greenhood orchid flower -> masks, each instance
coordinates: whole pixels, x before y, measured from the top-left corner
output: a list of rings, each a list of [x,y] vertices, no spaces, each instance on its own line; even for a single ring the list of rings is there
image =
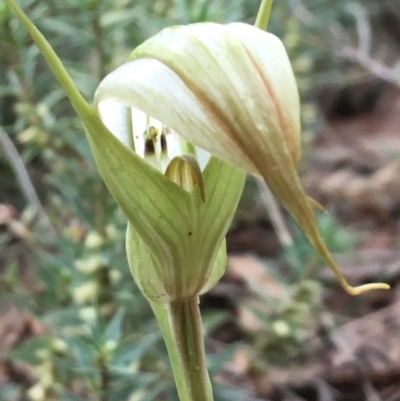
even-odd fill
[[[278,199],[291,214],[311,243],[333,270],[346,291],[354,295],[374,288],[387,288],[386,284],[369,284],[355,288],[350,286],[340,272],[318,231],[313,208],[321,206],[307,196],[301,184],[297,171],[301,155],[300,101],[295,79],[289,59],[282,43],[276,36],[244,23],[222,25],[211,23],[202,23],[186,26],[170,27],[151,38],[133,51],[128,62],[109,74],[100,84],[95,95],[95,105],[103,119],[107,115],[107,104],[120,104],[125,111],[138,109],[161,121],[188,141],[218,157],[250,173],[261,175]]]
[[[212,285],[221,274],[220,265],[224,236],[231,220],[243,185],[243,174],[237,169],[262,176],[272,191],[295,219],[311,243],[334,271],[343,287],[352,295],[371,289],[388,288],[386,284],[368,284],[355,288],[350,286],[340,272],[318,231],[313,208],[318,205],[304,193],[297,171],[301,151],[300,102],[294,74],[282,42],[276,36],[240,22],[226,25],[203,23],[167,28],[135,49],[127,62],[104,78],[95,94],[94,111],[84,100],[51,47],[18,6],[11,0],[5,0],[33,37],[83,122],[99,170],[108,188],[128,218],[128,251],[129,255],[149,253],[147,264],[138,263],[134,256],[129,258],[134,277],[147,297],[162,302],[201,293]],[[176,145],[162,146],[171,130]],[[151,125],[152,118],[162,123],[158,128]],[[206,164],[205,151],[213,155]],[[136,269],[140,265],[153,267]],[[147,156],[148,163],[139,156]]]

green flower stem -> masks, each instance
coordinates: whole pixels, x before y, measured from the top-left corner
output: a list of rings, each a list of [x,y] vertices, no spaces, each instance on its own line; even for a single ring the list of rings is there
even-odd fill
[[[255,26],[263,30],[266,30],[268,25],[273,0],[262,0],[257,16],[255,24]]]
[[[196,298],[185,301],[176,301],[171,304],[171,309],[172,327],[177,345],[180,349],[182,363],[185,369],[187,383],[193,400],[198,401],[208,401],[212,399],[209,376],[207,371],[203,337],[202,323],[198,299]]]
[[[206,360],[204,348],[202,325],[198,299],[196,297],[191,299],[179,301],[175,301],[170,304],[162,304],[149,301],[156,316],[166,343],[180,400],[181,401],[213,401],[211,385],[206,365]]]

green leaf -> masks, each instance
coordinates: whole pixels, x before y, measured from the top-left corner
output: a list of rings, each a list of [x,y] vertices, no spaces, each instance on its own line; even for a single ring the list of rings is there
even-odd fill
[[[166,390],[167,386],[168,385],[164,382],[158,382],[157,384],[155,383],[153,387],[150,388],[143,391],[143,397],[139,398],[139,400],[137,401],[152,401],[160,399],[160,394]]]
[[[125,346],[119,346],[114,355],[112,365],[117,368],[125,365],[130,365],[136,362],[144,353],[148,351],[151,346],[158,340],[160,339],[160,334],[157,332],[146,336],[138,341],[135,342],[133,347],[131,343]]]
[[[216,354],[214,354],[208,357],[208,363],[210,375],[213,376],[219,374],[229,361],[231,361],[236,353],[237,353],[242,346],[239,344],[233,344],[227,346]]]
[[[108,325],[106,329],[105,336],[105,341],[113,341],[117,342],[119,340],[120,336],[122,323],[125,312],[123,308],[121,308],[113,317],[111,321]]]

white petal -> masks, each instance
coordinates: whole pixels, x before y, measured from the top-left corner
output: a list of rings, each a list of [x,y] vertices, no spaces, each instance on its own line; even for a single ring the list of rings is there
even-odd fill
[[[174,157],[180,156],[185,153],[184,152],[182,145],[181,139],[178,134],[174,131],[170,131],[166,136],[167,146],[168,156],[171,161]]]
[[[129,108],[114,100],[110,99],[99,104],[98,110],[105,126],[125,145],[129,147],[131,142],[131,137],[130,139],[131,131],[129,125]]]
[[[211,154],[207,151],[201,148],[197,147],[195,147],[195,150],[196,158],[198,162],[201,169],[202,170],[204,170],[211,157]]]

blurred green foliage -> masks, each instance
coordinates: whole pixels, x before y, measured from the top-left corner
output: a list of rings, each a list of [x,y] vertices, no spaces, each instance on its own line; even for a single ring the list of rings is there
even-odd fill
[[[26,310],[44,327],[43,334],[29,339],[0,357],[10,364],[28,363],[31,367],[32,382],[21,383],[11,378],[0,390],[0,399],[15,401],[28,398],[34,401],[49,400],[75,401],[88,400],[110,401],[117,400],[144,401],[177,399],[167,356],[150,309],[131,279],[124,251],[125,221],[98,175],[79,121],[25,30],[14,20],[2,2],[0,9],[0,125],[15,143],[41,201],[43,210],[20,195],[9,160],[0,151],[0,203],[15,205],[21,213],[19,221],[27,229],[20,237],[11,230],[0,234],[1,265],[0,278],[0,302],[4,310],[11,304]],[[260,0],[41,0],[19,0],[20,4],[57,51],[84,96],[90,100],[101,78],[125,61],[132,48],[167,25],[206,21],[227,22],[240,20],[253,23]],[[274,4],[270,28],[282,38],[290,54],[304,102],[303,109],[306,142],[311,141],[319,119],[318,109],[312,101],[315,87],[347,79],[353,70],[334,55],[338,45],[327,27],[340,26],[351,40],[356,28],[347,8],[349,2],[332,0],[287,1]],[[294,352],[304,338],[292,329],[304,317],[292,307],[314,303],[320,290],[301,273],[313,254],[303,239],[298,239],[295,249],[284,254],[295,272],[292,282],[287,283],[293,293],[291,306],[278,306],[279,321],[288,322],[293,335],[281,346]],[[348,236],[326,216],[320,222],[332,251],[348,249]],[[251,396],[236,388],[220,385],[215,388],[217,400],[251,400]],[[215,376],[235,349],[225,345],[221,351],[210,358],[210,370]],[[255,349],[280,349],[254,339]],[[265,329],[272,335],[276,321],[266,318]],[[299,278],[305,278],[305,290],[292,284]],[[375,5],[367,11],[379,18],[380,9]]]

